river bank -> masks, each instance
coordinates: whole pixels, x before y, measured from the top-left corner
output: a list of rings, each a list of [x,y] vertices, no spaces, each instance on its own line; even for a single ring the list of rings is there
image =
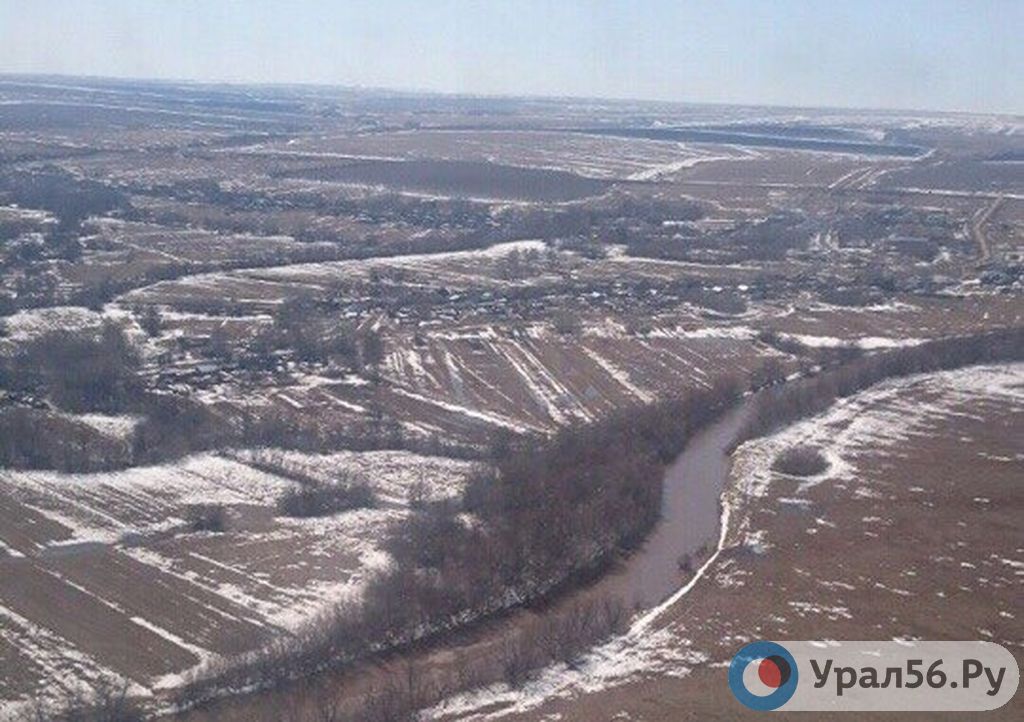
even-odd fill
[[[892,379],[838,401],[825,411],[738,447],[724,496],[721,552],[701,570],[702,578],[657,612],[650,624],[596,650],[574,669],[554,667],[520,690],[494,688],[460,696],[430,711],[429,719],[588,722],[599,719],[640,719],[657,722],[685,719],[731,720],[756,715],[734,701],[725,676],[729,660],[742,645],[755,639],[943,639],[987,639],[1005,645],[1022,663],[1022,626],[1014,604],[1020,593],[1022,564],[1018,524],[1024,501],[1018,477],[1022,460],[1024,363],[977,366]],[[772,469],[776,456],[794,445],[821,448],[830,461],[828,470],[811,477],[790,476]],[[992,714],[994,719],[1016,719],[1012,704]]]
[[[752,396],[693,436],[680,456],[666,471],[662,500],[662,519],[640,549],[612,567],[608,573],[539,606],[516,610],[449,635],[435,651],[429,643],[401,657],[407,695],[422,695],[424,700],[439,699],[469,687],[491,683],[484,668],[508,664],[508,643],[535,625],[538,616],[559,622],[581,616],[581,604],[590,604],[592,611],[609,598],[636,611],[648,610],[634,624],[646,627],[692,585],[684,586],[696,569],[699,577],[722,549],[723,535],[713,547],[720,519],[727,522],[730,505],[720,508],[720,495],[729,467],[727,455],[738,435],[750,436],[750,427],[766,428],[766,410],[781,409],[780,419],[793,418],[803,409],[814,410],[827,405],[828,396],[845,395],[890,375],[901,376],[923,366],[968,364],[974,359],[1015,352],[1019,331],[973,338],[949,339],[928,344],[929,348],[903,349],[869,358],[795,385],[793,390]],[[304,706],[310,686],[318,699],[322,694],[352,700],[366,694],[393,697],[397,692],[386,688],[402,677],[402,670],[389,669],[390,661],[375,664],[361,664],[351,680],[341,680],[345,672],[320,678],[304,682],[283,697],[288,709]],[[223,710],[208,718],[202,710],[188,714],[189,719],[230,719]],[[250,695],[250,702],[269,694],[281,702],[281,689]],[[238,697],[206,708],[237,707]],[[250,714],[237,719],[259,719]],[[669,604],[658,606],[668,596]]]

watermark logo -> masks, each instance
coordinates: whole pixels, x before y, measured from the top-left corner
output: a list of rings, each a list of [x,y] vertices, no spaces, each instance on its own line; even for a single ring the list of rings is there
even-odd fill
[[[796,661],[787,649],[778,643],[767,641],[760,641],[746,645],[732,660],[729,670],[729,684],[733,693],[740,702],[752,709],[760,711],[767,711],[776,709],[787,703],[796,691],[799,675]]]
[[[895,640],[886,642],[876,641],[759,641],[746,645],[734,657],[729,668],[729,685],[736,698],[748,708],[759,711],[982,711],[1000,708],[1015,696],[1019,681],[1019,670],[1015,659],[1009,651],[996,643],[975,641],[953,642]]]

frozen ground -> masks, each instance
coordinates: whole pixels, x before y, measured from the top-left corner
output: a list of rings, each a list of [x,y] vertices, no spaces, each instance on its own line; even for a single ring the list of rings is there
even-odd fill
[[[388,563],[379,546],[391,527],[406,518],[410,498],[437,498],[456,494],[473,466],[466,462],[399,451],[351,452],[317,455],[269,450],[241,450],[228,455],[203,453],[169,464],[101,474],[66,474],[38,471],[0,471],[0,664],[19,673],[4,675],[0,687],[0,713],[22,702],[104,676],[129,679],[140,694],[176,686],[188,668],[251,648],[294,628],[358,591],[369,575]],[[275,505],[282,492],[295,486],[297,476],[326,481],[365,481],[379,493],[379,506],[313,519],[278,517]],[[198,504],[221,504],[228,514],[224,533],[192,532],[189,526],[189,507]],[[98,416],[89,422],[118,431],[127,422]]]

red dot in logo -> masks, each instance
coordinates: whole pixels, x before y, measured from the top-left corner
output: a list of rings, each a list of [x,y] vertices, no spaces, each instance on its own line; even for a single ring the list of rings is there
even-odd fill
[[[775,661],[770,658],[765,658],[760,663],[758,669],[758,675],[761,682],[767,686],[774,688],[780,687],[782,683],[782,672],[778,665]]]

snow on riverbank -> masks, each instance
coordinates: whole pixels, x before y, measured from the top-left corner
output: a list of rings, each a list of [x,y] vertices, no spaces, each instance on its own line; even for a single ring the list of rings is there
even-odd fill
[[[1024,404],[1024,363],[979,366],[884,381],[854,396],[839,401],[823,413],[796,423],[771,436],[749,441],[736,450],[733,459],[733,477],[741,487],[744,494],[755,497],[764,496],[772,479],[772,464],[777,455],[788,448],[806,446],[818,448],[830,462],[829,470],[805,479],[797,489],[800,493],[825,480],[857,480],[856,460],[863,455],[877,455],[879,450],[894,447],[913,435],[929,433],[947,419],[974,414],[978,406],[986,399],[1003,400]]]
[[[625,635],[593,649],[578,665],[571,667],[561,664],[547,668],[536,678],[516,690],[503,683],[453,697],[423,713],[423,719],[454,716],[467,721],[499,718],[511,714],[527,712],[550,700],[595,692],[636,679],[645,674],[658,673],[668,676],[686,677],[693,666],[706,663],[709,659],[700,652],[690,649],[687,640],[679,640],[666,628],[640,636]]]
[[[766,497],[778,473],[771,470],[777,453],[792,446],[810,445],[822,449],[831,464],[825,473],[802,480],[792,501],[808,501],[799,495],[826,480],[850,484],[864,483],[858,476],[857,459],[886,448],[895,448],[912,435],[939,433],[958,417],[977,415],[986,402],[1024,404],[1024,363],[973,367],[886,381],[836,404],[823,413],[794,424],[773,435],[744,443],[734,454],[730,488],[723,495],[722,528],[718,547],[693,578],[665,603],[637,618],[628,633],[595,648],[573,669],[560,664],[546,668],[535,679],[518,690],[499,684],[457,696],[428,711],[424,717],[451,716],[466,720],[494,719],[535,709],[549,700],[572,697],[615,687],[646,676],[686,676],[694,666],[709,664],[711,659],[675,626],[660,627],[655,623],[660,614],[705,582],[707,573],[723,572],[728,563],[717,564],[719,552],[739,545],[756,554],[770,553],[772,546],[764,530],[751,528],[749,505],[774,503]],[[821,613],[832,618],[847,618],[849,611],[841,606],[821,607],[797,599],[788,604],[798,614]],[[729,579],[720,574],[712,578],[727,587]],[[826,526],[830,523],[824,516],[816,522]]]

